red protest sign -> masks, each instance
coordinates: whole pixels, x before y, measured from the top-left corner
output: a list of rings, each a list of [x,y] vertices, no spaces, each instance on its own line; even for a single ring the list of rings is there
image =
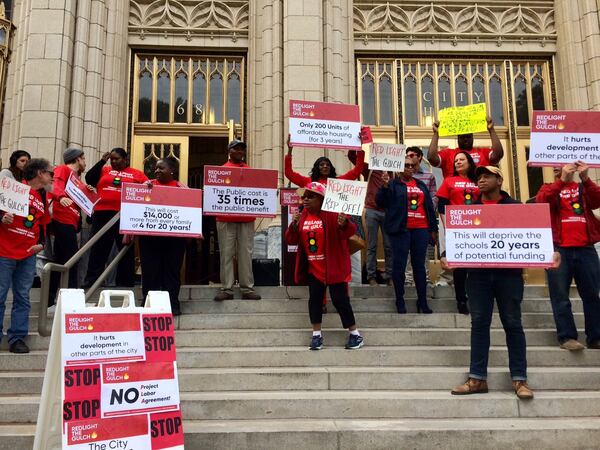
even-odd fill
[[[277,170],[244,168],[224,166],[205,166],[204,173],[204,215],[212,215],[238,217],[274,217],[277,212],[277,196],[278,174]]]
[[[581,161],[593,167],[600,167],[600,111],[533,111],[529,157],[528,166],[558,166]]]
[[[120,229],[121,234],[162,236],[179,237],[202,237],[202,190],[186,188],[155,185],[152,189],[140,184],[124,183],[121,192],[121,206]]]
[[[297,188],[280,188],[280,204],[283,206],[299,206],[301,203],[301,199],[297,192]]]
[[[78,207],[88,215],[92,215],[95,204],[99,201],[99,196],[96,192],[89,190],[84,182],[72,172],[71,173],[69,179],[65,187],[65,192]]]
[[[508,268],[539,267],[544,268],[552,267],[554,251],[549,208],[547,204],[508,204],[504,205],[466,205],[446,207],[446,257],[451,267]]]
[[[289,120],[290,144],[294,146],[342,149],[361,150],[360,129],[360,110],[358,105],[290,100],[289,105]]]

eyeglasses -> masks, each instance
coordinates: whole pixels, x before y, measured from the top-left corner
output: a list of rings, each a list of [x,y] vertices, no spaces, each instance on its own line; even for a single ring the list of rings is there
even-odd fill
[[[410,158],[414,158],[419,156],[415,153],[409,153],[411,154],[407,154],[406,157]]]
[[[406,163],[405,164],[405,168],[414,168],[415,166],[414,164]]]

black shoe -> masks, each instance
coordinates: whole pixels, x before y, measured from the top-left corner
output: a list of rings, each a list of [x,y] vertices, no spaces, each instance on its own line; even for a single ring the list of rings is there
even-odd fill
[[[255,292],[254,291],[250,291],[242,294],[242,299],[249,300],[260,300],[261,298],[261,296]]]
[[[466,302],[457,302],[457,307],[458,313],[465,315],[469,315],[469,310],[468,306]]]
[[[597,339],[587,344],[587,348],[590,349],[600,349],[600,339]]]
[[[404,302],[405,301],[399,302],[397,300],[396,305],[396,307],[397,313],[401,314],[405,314],[407,313],[406,306]]]
[[[429,307],[427,303],[428,302],[422,302],[424,303],[417,302],[417,312],[419,313],[428,314],[432,314],[433,312]]]
[[[29,348],[23,340],[19,339],[10,344],[9,351],[12,353],[21,354],[25,354],[30,352]]]

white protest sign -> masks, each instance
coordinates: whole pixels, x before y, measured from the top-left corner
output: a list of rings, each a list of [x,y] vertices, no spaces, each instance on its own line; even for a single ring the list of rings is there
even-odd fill
[[[91,216],[95,205],[99,200],[99,196],[94,192],[89,190],[85,184],[72,172],[65,187],[65,192],[76,205],[89,216]]]
[[[404,167],[406,154],[406,146],[402,144],[374,143],[371,146],[369,157],[369,170],[380,170],[398,172],[404,171]]]
[[[122,234],[178,237],[200,237],[202,233],[202,190],[178,187],[156,185],[152,188],[140,184],[124,183],[121,193],[121,207],[120,230]]]
[[[475,205],[447,206],[445,215],[446,227],[446,257],[450,267],[503,268],[515,268],[534,267],[547,268],[552,266],[554,249],[549,208],[548,204],[489,204],[487,205]]]
[[[322,207],[323,210],[351,215],[362,215],[367,191],[367,182],[346,180],[329,178],[327,182],[325,198]]]
[[[593,167],[600,167],[600,111],[533,111],[529,157],[528,166],[549,166],[564,165],[578,161],[581,161]]]
[[[289,122],[290,144],[294,146],[342,149],[361,150],[361,141],[359,137],[361,130],[359,105],[289,100]]]
[[[19,216],[26,217],[29,213],[29,198],[30,186],[5,176],[4,176],[0,178],[0,211],[1,211]]]

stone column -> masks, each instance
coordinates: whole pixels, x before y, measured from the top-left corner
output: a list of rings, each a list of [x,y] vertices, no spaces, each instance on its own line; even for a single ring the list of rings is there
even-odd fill
[[[5,159],[13,149],[21,148],[29,151],[35,156],[43,156],[55,163],[62,163],[62,151],[69,145],[83,147],[91,163],[97,160],[100,153],[114,146],[126,146],[128,65],[127,31],[128,3],[121,0],[24,0],[15,4],[14,19],[17,29],[7,81],[7,90],[2,135],[2,151]]]
[[[34,156],[43,156],[55,162],[61,161],[62,152],[67,143],[70,101],[70,87],[73,51],[73,34],[77,4],[77,0],[66,0],[50,2],[41,0],[25,0],[15,3],[14,20],[17,29],[13,46],[13,55],[9,70],[2,138],[2,149],[4,157],[17,148],[27,150]]]

